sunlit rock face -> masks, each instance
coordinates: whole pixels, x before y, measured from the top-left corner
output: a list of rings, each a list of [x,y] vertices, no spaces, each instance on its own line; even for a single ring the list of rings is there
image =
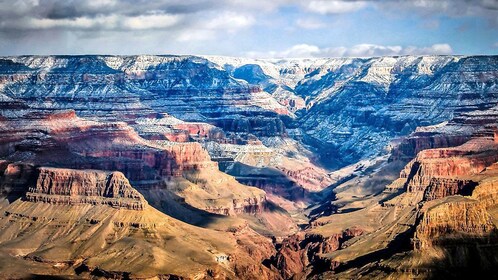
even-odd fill
[[[29,201],[34,202],[40,201],[48,203],[72,205],[81,203],[96,204],[107,204],[114,207],[138,210],[142,210],[146,202],[141,194],[137,190],[133,189],[124,175],[119,172],[106,172],[94,170],[78,170],[55,168],[49,168],[43,167],[38,170],[39,174],[35,186],[29,188],[25,198]]]

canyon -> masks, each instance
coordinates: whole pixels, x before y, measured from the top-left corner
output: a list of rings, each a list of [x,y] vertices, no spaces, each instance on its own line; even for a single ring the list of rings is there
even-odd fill
[[[498,56],[410,56],[365,58],[257,59],[209,56],[142,55],[138,56],[21,56],[0,58],[0,275],[3,279],[58,276],[73,279],[105,278],[122,279],[281,279],[421,278],[458,277],[471,271],[477,275],[496,272],[498,205]]]

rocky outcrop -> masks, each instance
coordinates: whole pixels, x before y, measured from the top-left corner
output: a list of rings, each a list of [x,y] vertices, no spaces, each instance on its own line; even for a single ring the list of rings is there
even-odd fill
[[[280,272],[285,279],[289,279],[293,277],[302,277],[308,268],[310,267],[316,271],[320,271],[333,270],[338,264],[328,258],[324,258],[321,254],[326,254],[340,249],[343,243],[349,239],[364,234],[363,230],[356,228],[347,229],[340,233],[331,235],[326,237],[318,234],[301,232],[291,236],[283,240],[278,249],[276,255],[272,257],[270,261]]]
[[[43,202],[57,204],[66,204],[71,205],[83,203],[94,204],[105,204],[115,207],[136,210],[142,210],[147,203],[143,197],[139,192],[132,188],[125,176],[119,172],[106,172],[94,170],[79,170],[55,168],[42,167],[38,169],[39,174],[35,186],[30,187],[26,195],[27,200],[33,202]]]
[[[493,208],[496,203],[495,184],[486,172],[498,160],[495,135],[498,99],[496,81],[497,57],[428,56],[280,61],[255,61],[187,56],[25,56],[0,58],[0,157],[9,161],[0,163],[2,194],[8,197],[0,205],[6,214],[0,221],[0,242],[8,255],[21,255],[44,262],[51,257],[68,265],[75,260],[85,259],[85,265],[110,277],[129,277],[122,268],[139,271],[144,267],[163,274],[186,275],[199,278],[271,277],[276,275],[259,263],[268,258],[267,265],[281,270],[284,277],[299,277],[303,273],[337,269],[343,260],[354,260],[340,269],[366,265],[372,259],[384,259],[403,248],[418,223],[416,236],[421,248],[442,244],[455,235],[472,237],[492,234]],[[253,227],[268,235],[275,232],[269,229],[294,223],[288,213],[273,204],[292,210],[304,209],[316,198],[322,204],[308,208],[324,215],[345,215],[347,222],[321,217],[309,229],[285,239],[276,252],[270,252],[268,240],[242,248],[242,238],[233,239],[222,230],[213,233],[190,228],[165,216],[158,218],[124,176],[164,212],[197,217],[194,223],[208,227],[219,227],[246,217]],[[383,163],[375,163],[354,169],[336,182],[316,162],[334,169],[390,150],[392,161],[413,159],[387,193],[374,193],[386,183],[389,174],[377,174]],[[345,241],[363,232],[343,229],[363,225],[369,236]],[[179,256],[170,249],[180,247],[196,257]],[[386,143],[415,131],[407,140],[397,140],[385,151]],[[211,156],[238,180],[219,171]],[[186,273],[180,265],[170,270],[164,269],[169,263],[185,263]],[[210,244],[218,235],[232,244]],[[49,235],[50,243],[42,237],[25,242],[25,237]],[[294,219],[306,224],[308,217],[296,213]],[[257,186],[269,192],[245,186],[241,182]],[[340,250],[346,250],[345,257],[335,258]],[[234,216],[240,214],[238,218],[216,216],[211,213]],[[221,149],[203,149],[217,143]],[[36,169],[40,165],[58,167]],[[342,193],[331,194],[335,187]]]
[[[259,197],[255,196],[241,199],[233,199],[232,204],[228,207],[224,206],[218,207],[207,207],[203,210],[213,213],[229,216],[234,216],[237,214],[241,214],[245,213],[246,214],[256,215],[266,210],[266,197],[267,196],[263,195]]]
[[[155,117],[159,113],[167,112],[184,120],[208,122],[234,131],[247,132],[263,135],[282,135],[283,126],[278,116],[289,112],[259,87],[234,78],[218,66],[203,58],[191,56],[129,56],[125,57],[107,56],[73,56],[31,57],[27,56],[1,60],[0,76],[5,77],[1,83],[12,98],[29,102],[31,108],[43,110],[66,109],[73,109],[82,117],[98,117],[102,119],[114,121],[119,120],[131,122],[140,117]],[[250,121],[250,125],[237,124],[242,117]]]
[[[78,115],[110,120],[124,120],[131,123],[139,117],[154,117],[167,112],[183,120],[214,124],[225,131],[259,136],[286,136],[288,127],[294,128],[298,138],[321,152],[323,161],[334,167],[340,167],[357,160],[381,152],[391,139],[414,131],[417,126],[436,124],[473,110],[490,108],[498,101],[495,82],[498,62],[494,56],[465,57],[459,56],[415,56],[356,59],[345,58],[329,59],[268,61],[218,57],[172,56],[24,56],[1,59],[3,94],[14,101],[25,101],[30,107],[42,110],[75,109]],[[413,155],[424,147],[432,147],[461,142],[457,139],[434,139],[433,143],[407,143],[396,157]],[[297,117],[297,122],[282,116]]]
[[[470,241],[473,238],[484,238],[494,231],[496,228],[491,218],[484,205],[475,200],[461,197],[453,197],[450,199],[444,200],[433,203],[427,203],[422,210],[423,216],[415,234],[414,243],[415,248],[422,250],[436,245],[447,245],[451,244],[452,239],[459,239],[463,236]]]
[[[145,193],[150,189],[157,188],[172,195],[178,195],[186,199],[187,203],[206,211],[222,214],[237,215],[238,213],[257,214],[264,210],[265,193],[262,191],[239,184],[232,178],[220,172],[217,167],[217,163],[212,161],[208,153],[200,144],[195,142],[181,143],[159,140],[145,140],[130,126],[125,123],[100,122],[90,121],[76,116],[74,111],[66,111],[51,113],[43,112],[39,114],[35,111],[28,111],[10,117],[0,123],[0,148],[1,156],[7,157],[13,160],[26,160],[35,165],[49,164],[53,166],[75,169],[92,169],[122,172],[138,188]],[[38,193],[33,199],[58,200]],[[202,181],[198,179],[200,173],[204,173]],[[76,199],[64,198],[68,201]],[[83,198],[91,202],[89,198]]]
[[[445,148],[424,150],[418,154],[416,158],[409,163],[401,173],[401,178],[407,178],[406,188],[410,192],[425,191],[428,186],[432,184],[430,191],[438,192],[439,187],[437,182],[438,178],[444,178],[442,184],[449,182],[445,178],[449,179],[464,176],[470,176],[478,174],[483,171],[489,166],[498,160],[498,147],[494,144],[492,140],[485,138],[478,138],[470,141],[460,146],[453,148]],[[427,194],[427,197],[437,197],[437,194]],[[457,184],[457,189],[459,184],[463,187],[466,181]]]
[[[477,183],[471,180],[465,180],[449,178],[432,178],[424,192],[424,200],[428,201],[443,198],[449,196],[460,194],[461,195],[470,195],[474,189]]]
[[[186,224],[162,213],[149,206],[121,173],[92,170],[77,170],[42,167],[38,171],[37,179],[29,188],[26,198],[7,201],[1,196],[0,210],[4,213],[0,216],[0,258],[11,263],[10,268],[0,271],[0,278],[24,278],[36,273],[44,278],[53,275],[65,275],[64,277],[88,278],[103,277],[141,279],[178,277],[183,278],[200,278],[267,279],[281,279],[278,275],[260,263],[274,252],[270,241],[248,228],[239,231],[211,230]],[[16,166],[10,165],[9,175],[21,174]]]
[[[208,169],[216,169],[216,163],[211,161],[207,152],[202,148],[200,144],[194,142],[188,143],[156,142],[148,146],[122,147],[118,149],[114,148],[110,148],[105,150],[84,150],[83,155],[87,157],[107,158],[108,160],[102,163],[104,165],[116,165],[118,170],[125,169],[130,176],[132,180],[143,180],[147,178],[145,173],[137,172],[138,170],[132,170],[126,167],[126,159],[130,159],[130,162],[137,162],[143,166],[139,170],[145,170],[145,166],[157,171],[157,176],[181,176],[184,171],[193,171],[205,168]],[[120,165],[120,159],[125,159]],[[104,167],[102,169],[109,169]]]
[[[498,205],[498,176],[495,175],[489,178],[486,178],[480,181],[478,186],[474,190],[472,193],[472,197],[480,201],[480,202],[484,207],[489,208]]]
[[[441,148],[458,146],[463,144],[468,141],[472,137],[469,135],[447,135],[443,134],[418,132],[409,136],[398,141],[390,142],[394,146],[391,151],[390,158],[391,161],[400,160],[411,160],[420,152],[427,149]]]

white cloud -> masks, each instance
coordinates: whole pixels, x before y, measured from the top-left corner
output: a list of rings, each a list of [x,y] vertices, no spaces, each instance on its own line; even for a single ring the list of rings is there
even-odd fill
[[[431,46],[419,48],[411,46],[404,49],[404,54],[410,54],[414,55],[423,54],[439,54],[441,55],[454,53],[452,47],[448,44],[435,44]]]
[[[449,44],[436,44],[426,47],[420,47],[410,46],[404,47],[395,45],[393,46],[385,46],[373,44],[359,44],[349,48],[341,46],[342,47],[320,48],[318,46],[306,44],[299,44],[282,51],[258,52],[250,52],[246,54],[248,57],[257,58],[296,58],[319,57],[362,57],[385,56],[410,55],[442,55],[454,53],[451,47]]]
[[[251,26],[255,21],[252,16],[245,15],[232,12],[227,12],[213,18],[206,23],[204,27],[208,29],[217,29],[236,30],[241,28],[245,28]]]
[[[39,53],[38,48],[47,53],[79,53],[91,50],[107,53],[160,52],[205,53],[237,55],[253,48],[276,51],[257,54],[263,56],[347,56],[390,55],[414,53],[451,53],[451,47],[445,44],[425,47],[395,46],[392,39],[419,44],[416,40],[420,28],[430,28],[440,32],[447,16],[457,18],[472,16],[472,22],[466,20],[470,30],[484,29],[487,33],[477,34],[490,51],[493,44],[481,34],[495,34],[494,29],[498,24],[498,0],[270,0],[95,0],[91,1],[69,0],[0,0],[0,54]],[[365,24],[347,15],[366,8],[382,22],[384,16],[393,21],[403,21],[407,13],[414,13],[414,27],[403,25],[396,29],[407,29],[403,34],[395,34],[391,37],[379,38],[380,45],[365,44],[353,46],[348,45],[365,35],[365,40],[372,38],[363,32],[353,28]],[[337,39],[348,47],[320,48],[316,46],[330,42],[343,31],[344,37]],[[295,41],[297,37],[310,45],[298,45],[285,50],[280,50]],[[127,40],[127,44],[109,42],[112,36],[118,42]],[[313,29],[323,31],[323,37],[316,32],[306,32]],[[444,40],[449,40],[457,35],[448,33]],[[51,49],[47,41],[54,42]],[[468,35],[470,31],[466,30],[464,35]],[[369,22],[376,20],[370,17]]]
[[[126,17],[122,19],[121,26],[125,29],[138,30],[155,29],[159,29],[171,27],[178,23],[182,17],[180,15],[160,14],[151,14],[149,15],[143,15],[132,17]]]
[[[251,52],[247,53],[247,57],[258,58],[279,58],[310,57],[314,57],[319,56],[322,51],[319,47],[313,45],[303,44],[298,44],[300,45],[295,45],[288,49],[282,51],[256,52]]]
[[[404,49],[400,46],[386,46],[371,44],[359,44],[361,45],[356,45],[346,51],[347,56],[360,57],[382,56],[389,55],[398,55]]]
[[[177,29],[178,35],[175,40],[182,42],[201,41],[214,40],[224,32],[226,33],[233,34],[242,29],[250,27],[255,23],[255,19],[251,16],[232,12],[225,12],[215,16],[209,15],[199,15],[199,21],[191,23],[186,27]],[[206,19],[202,18],[202,16],[208,17]]]
[[[350,1],[330,0],[332,1],[324,0],[314,0],[308,2],[305,6],[307,10],[317,13],[322,14],[335,14],[355,12],[356,11],[365,8],[367,5],[367,1]]]
[[[205,41],[210,39],[214,39],[216,37],[216,33],[212,30],[191,29],[193,30],[189,30],[189,32],[180,32],[179,36],[175,39],[180,42],[201,41]]]
[[[325,24],[322,22],[312,18],[304,18],[306,19],[301,18],[296,20],[296,25],[301,28],[308,29],[319,29],[325,27]]]

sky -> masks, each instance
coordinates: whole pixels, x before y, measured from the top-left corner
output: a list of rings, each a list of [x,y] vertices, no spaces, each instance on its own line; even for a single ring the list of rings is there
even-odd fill
[[[309,0],[305,1],[297,0],[97,0],[93,1],[71,0],[0,0],[0,55],[56,54],[181,54],[238,56],[258,58],[333,57],[353,56],[358,57],[397,55],[464,54],[498,54],[498,0]]]

